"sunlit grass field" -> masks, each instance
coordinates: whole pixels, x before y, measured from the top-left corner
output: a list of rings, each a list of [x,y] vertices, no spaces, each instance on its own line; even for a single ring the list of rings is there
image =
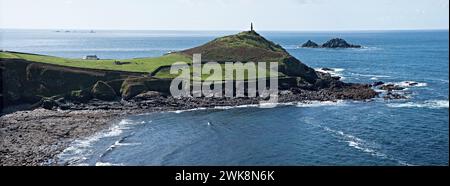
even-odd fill
[[[175,78],[180,74],[170,74],[170,65],[178,62],[183,62],[188,64],[192,64],[192,59],[186,55],[175,53],[153,58],[139,58],[120,60],[109,59],[91,60],[67,58],[43,55],[21,53],[9,52],[0,52],[0,58],[7,59],[21,59],[33,62],[43,63],[57,65],[72,67],[91,69],[111,70],[131,72],[150,73],[163,66],[165,66],[153,76],[159,78]],[[225,65],[220,63],[221,71],[213,71],[210,73],[202,74],[200,79],[211,81],[235,79],[233,80],[241,80],[258,79],[258,65],[256,65],[255,74],[248,73],[243,66],[236,66],[237,71],[243,70],[245,74],[243,77],[237,76],[235,72],[232,76],[227,76],[225,72]],[[284,75],[276,71],[270,70],[269,64],[267,64],[265,76],[263,77],[279,77]],[[193,73],[193,69],[191,65],[189,68],[191,76]],[[209,64],[205,64],[201,66],[204,68]],[[116,64],[117,61],[123,64]]]
[[[180,62],[191,63],[192,59],[184,55],[178,54],[170,54],[159,57],[151,58],[139,58],[120,60],[109,59],[91,60],[78,59],[64,58],[51,56],[31,54],[18,53],[6,52],[0,52],[0,58],[10,58],[23,59],[32,62],[37,62],[64,66],[73,67],[92,69],[112,70],[134,72],[148,72],[148,73],[152,72],[161,66],[165,66],[170,65],[176,62]],[[119,61],[124,64],[119,65],[114,62]]]

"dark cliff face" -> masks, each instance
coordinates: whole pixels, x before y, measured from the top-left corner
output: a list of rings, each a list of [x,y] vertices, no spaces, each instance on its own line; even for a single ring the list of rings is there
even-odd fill
[[[263,37],[254,31],[248,31],[233,35],[218,38],[201,46],[179,52],[186,55],[191,56],[196,53],[202,53],[202,61],[209,62],[209,61],[222,62],[279,62],[279,71],[287,76],[298,77],[303,78],[309,82],[314,83],[318,77],[315,71],[291,55],[283,48],[279,45],[272,42]]]
[[[139,74],[133,73],[99,70],[75,68],[31,62],[20,59],[0,59],[0,64],[4,69],[2,73],[3,95],[3,101],[6,106],[15,104],[28,103],[33,103],[37,102],[44,97],[50,97],[58,95],[70,94],[73,91],[87,90],[90,91],[94,84],[95,84],[99,81],[111,82],[111,85],[118,84],[114,81],[120,81],[118,87],[112,87],[116,90],[120,90],[120,83],[127,77],[137,75]]]

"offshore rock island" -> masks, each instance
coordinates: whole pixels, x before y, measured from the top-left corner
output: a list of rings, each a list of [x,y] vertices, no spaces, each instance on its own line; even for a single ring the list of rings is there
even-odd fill
[[[257,104],[263,98],[197,98],[191,97],[175,98],[170,95],[170,83],[175,76],[169,73],[170,65],[179,61],[192,62],[192,54],[202,54],[202,62],[214,61],[219,63],[228,62],[277,62],[279,66],[278,76],[269,78],[279,78],[279,102],[335,101],[340,100],[369,100],[379,95],[369,85],[345,83],[327,73],[316,71],[291,55],[279,45],[267,40],[253,30],[218,38],[201,46],[169,54],[156,58],[140,58],[125,60],[91,60],[71,59],[35,54],[5,51],[0,53],[0,67],[3,71],[4,102],[5,108],[0,119],[0,133],[1,137],[0,152],[0,165],[37,165],[57,163],[54,159],[72,140],[89,135],[108,126],[109,121],[131,114],[200,108],[212,108],[220,106],[231,106]],[[331,42],[330,47],[342,45]],[[256,80],[248,77],[245,82]],[[219,86],[223,86],[223,82],[218,82]],[[307,46],[315,46],[311,42]]]
[[[313,41],[309,40],[300,47],[305,48],[329,48],[333,49],[344,48],[362,48],[362,46],[360,45],[349,44],[347,41],[341,38],[334,38],[321,45],[318,44]]]

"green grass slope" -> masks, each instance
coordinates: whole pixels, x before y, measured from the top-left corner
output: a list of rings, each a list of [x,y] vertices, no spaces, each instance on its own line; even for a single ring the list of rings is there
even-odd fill
[[[202,53],[202,61],[237,62],[235,61],[246,62],[279,62],[290,55],[280,46],[264,38],[254,31],[247,31],[232,35],[218,38],[201,46],[179,52],[188,56],[192,56],[192,54],[198,53]]]
[[[184,55],[177,54],[173,54],[165,55],[160,57],[152,58],[140,58],[120,60],[104,59],[106,60],[95,60],[73,59],[50,56],[42,55],[21,53],[11,52],[0,52],[0,58],[7,59],[23,59],[32,62],[38,62],[42,63],[74,67],[91,69],[112,70],[120,71],[137,72],[152,72],[161,66],[171,65],[176,62],[184,62],[189,63],[193,60]],[[124,63],[119,65],[115,63],[117,61]]]
[[[196,53],[202,53],[202,62],[207,62],[211,61],[220,62],[279,62],[279,73],[276,75],[282,77],[286,76],[299,77],[310,83],[314,83],[318,77],[314,69],[310,68],[294,57],[289,54],[286,50],[279,45],[268,40],[254,31],[246,31],[237,34],[218,38],[201,46],[179,52],[187,56],[191,56]]]

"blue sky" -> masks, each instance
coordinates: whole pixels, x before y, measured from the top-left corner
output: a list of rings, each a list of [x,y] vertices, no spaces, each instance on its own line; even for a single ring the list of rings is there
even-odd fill
[[[239,30],[248,29],[250,22],[254,22],[257,30],[297,30],[301,31],[318,30],[387,30],[410,29],[449,29],[449,0],[0,0],[0,28],[28,28],[51,29],[113,29],[136,30]]]

